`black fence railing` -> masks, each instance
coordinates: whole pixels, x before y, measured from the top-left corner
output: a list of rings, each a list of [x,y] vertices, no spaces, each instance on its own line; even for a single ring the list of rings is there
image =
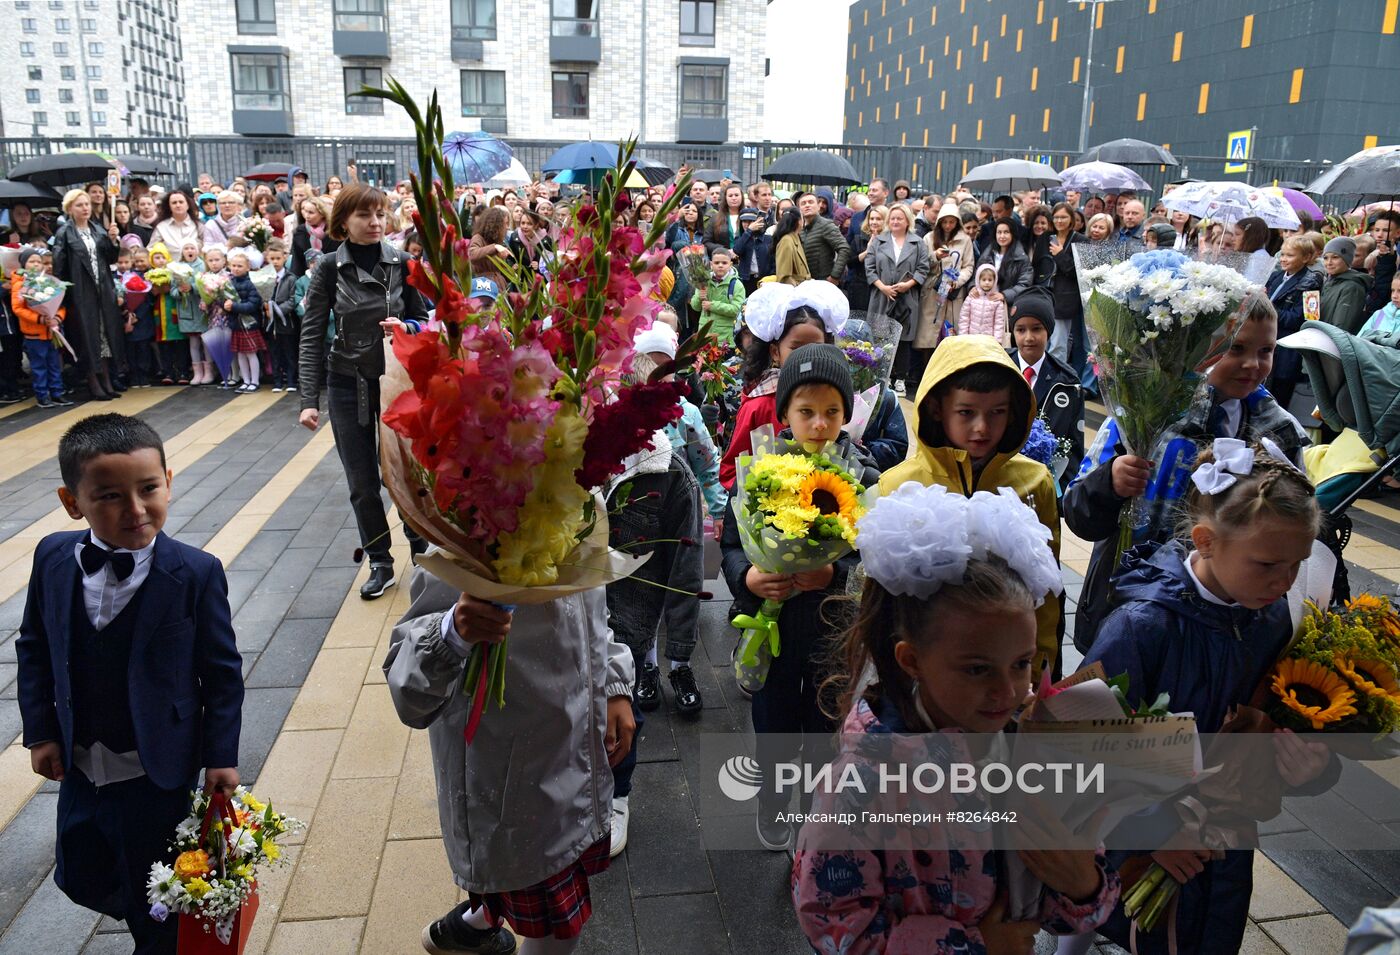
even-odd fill
[[[161,161],[175,172],[156,178],[162,183],[192,182],[205,171],[224,183],[261,162],[290,162],[303,167],[315,183],[323,183],[332,175],[345,176],[348,162],[354,160],[361,178],[384,186],[405,178],[416,165],[415,143],[409,138],[266,137],[223,136],[180,139],[132,138],[0,138],[0,174],[25,158],[72,149],[95,149],[118,155],[136,155]],[[907,179],[918,191],[948,192],[973,167],[1004,158],[1039,159],[1061,170],[1072,164],[1078,153],[1032,148],[1019,150],[966,147],[926,147],[829,144],[765,143],[706,146],[651,142],[639,146],[639,154],[674,168],[686,162],[696,169],[730,170],[740,182],[755,182],[778,156],[796,149],[819,148],[844,156],[862,177],[882,176],[892,181]],[[1278,181],[1309,182],[1328,167],[1327,163],[1263,158],[1249,161],[1248,174],[1225,175],[1225,157],[1178,156],[1181,166],[1136,168],[1159,195],[1166,182],[1188,175],[1203,179],[1235,179],[1265,186]],[[508,139],[518,160],[529,170],[537,172],[563,141]]]

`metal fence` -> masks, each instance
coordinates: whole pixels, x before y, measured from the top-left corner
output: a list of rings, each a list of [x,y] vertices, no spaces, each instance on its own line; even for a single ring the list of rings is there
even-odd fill
[[[193,182],[202,172],[224,182],[263,162],[293,162],[305,169],[313,182],[324,183],[330,175],[346,176],[347,161],[355,160],[360,177],[383,185],[406,177],[416,166],[416,148],[412,139],[321,137],[255,137],[229,136],[180,139],[132,138],[0,138],[0,174],[25,158],[72,149],[95,149],[118,155],[137,155],[161,161],[174,170],[173,175],[156,177],[162,183]],[[1077,153],[1031,148],[1023,150],[946,147],[765,143],[700,146],[669,143],[640,144],[638,153],[674,168],[685,162],[698,169],[731,170],[741,182],[755,182],[776,157],[796,149],[819,148],[844,156],[862,177],[882,176],[892,181],[906,179],[921,191],[949,192],[972,167],[1003,158],[1039,159],[1061,170],[1073,163]],[[1165,183],[1188,174],[1202,179],[1237,179],[1262,185],[1280,181],[1308,182],[1327,167],[1307,160],[1251,159],[1248,175],[1225,175],[1225,157],[1178,156],[1182,166],[1137,169],[1159,195]],[[563,142],[510,139],[516,157],[529,170],[536,171]]]

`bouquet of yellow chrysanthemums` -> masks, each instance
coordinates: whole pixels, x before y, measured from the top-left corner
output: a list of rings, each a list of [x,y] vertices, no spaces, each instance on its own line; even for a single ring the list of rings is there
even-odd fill
[[[231,796],[196,792],[189,815],[177,826],[174,847],[180,851],[173,866],[158,862],[152,865],[147,885],[152,918],[162,922],[172,914],[181,916],[181,933],[212,933],[220,944],[240,952],[257,906],[257,867],[277,863],[283,858],[277,839],[303,826],[299,820],[280,814],[240,785]]]
[[[810,453],[799,443],[776,437],[769,425],[752,433],[753,453],[737,459],[734,507],[738,533],[749,560],[762,572],[790,574],[817,569],[850,553],[855,548],[856,524],[873,502],[875,491],[864,489],[858,477],[863,467],[833,443]],[[778,620],[783,601],[765,599],[757,615],[739,614],[731,623],[743,632],[734,666],[740,685],[752,693],[763,686],[773,657],[780,655]]]
[[[1266,711],[1278,725],[1297,730],[1385,735],[1400,729],[1400,615],[1387,599],[1365,593],[1348,602],[1340,612],[1321,609],[1312,604],[1297,640],[1267,678],[1271,696]]]

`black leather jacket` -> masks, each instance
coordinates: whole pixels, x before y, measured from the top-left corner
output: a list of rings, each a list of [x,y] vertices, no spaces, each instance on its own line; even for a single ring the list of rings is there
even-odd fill
[[[427,308],[420,294],[406,284],[408,255],[381,241],[380,257],[371,275],[358,268],[350,258],[348,242],[318,261],[307,291],[299,350],[301,410],[318,408],[323,365],[326,360],[326,334],[332,311],[335,318],[335,336],[330,345],[329,371],[375,383],[385,372],[384,333],[380,324],[388,315],[406,320],[427,321]]]

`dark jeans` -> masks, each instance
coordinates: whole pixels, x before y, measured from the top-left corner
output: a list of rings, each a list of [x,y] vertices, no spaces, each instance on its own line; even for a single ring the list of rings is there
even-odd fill
[[[274,383],[283,387],[299,388],[298,369],[299,334],[296,330],[279,328],[272,332],[269,339],[269,345],[272,361]]]
[[[154,355],[153,350],[154,341],[149,340],[135,341],[128,337],[125,344],[128,383],[133,386],[149,384],[152,376]]]
[[[23,348],[29,357],[33,387],[37,399],[62,397],[64,391],[62,379],[62,364],[58,346],[51,341],[36,339],[25,339]]]
[[[177,381],[182,379],[187,381],[190,377],[189,360],[189,349],[188,342],[184,339],[176,341],[167,341],[158,343],[161,377]]]
[[[765,779],[758,801],[766,812],[787,804],[788,794],[776,795],[773,783],[777,763],[804,761],[818,768],[827,761],[837,722],[822,711],[819,701],[820,685],[830,673],[825,664],[831,650],[830,634],[784,630],[782,652],[774,658],[765,683],[752,697],[752,721],[756,736],[756,758]],[[804,797],[803,804],[808,805],[810,800]]]
[[[380,493],[381,485],[377,444],[377,421],[380,397],[378,379],[363,383],[367,390],[368,424],[362,424],[356,379],[332,372],[328,379],[327,404],[337,451],[346,475],[362,546],[372,566],[391,565],[389,526]]]
[[[636,726],[630,750],[621,762],[612,770],[614,782],[614,798],[625,798],[630,795],[632,777],[638,761],[638,745],[645,720],[642,712],[633,700],[631,707]],[[636,673],[640,675],[645,655],[633,652]]]
[[[189,809],[189,786],[165,791],[145,777],[96,788],[77,768],[70,768],[60,786],[57,811],[58,825],[55,882],[75,903],[125,921],[134,941],[136,955],[175,955],[179,919],[173,915],[162,924],[150,918],[145,883],[153,861],[174,861],[169,845],[172,834]]]

